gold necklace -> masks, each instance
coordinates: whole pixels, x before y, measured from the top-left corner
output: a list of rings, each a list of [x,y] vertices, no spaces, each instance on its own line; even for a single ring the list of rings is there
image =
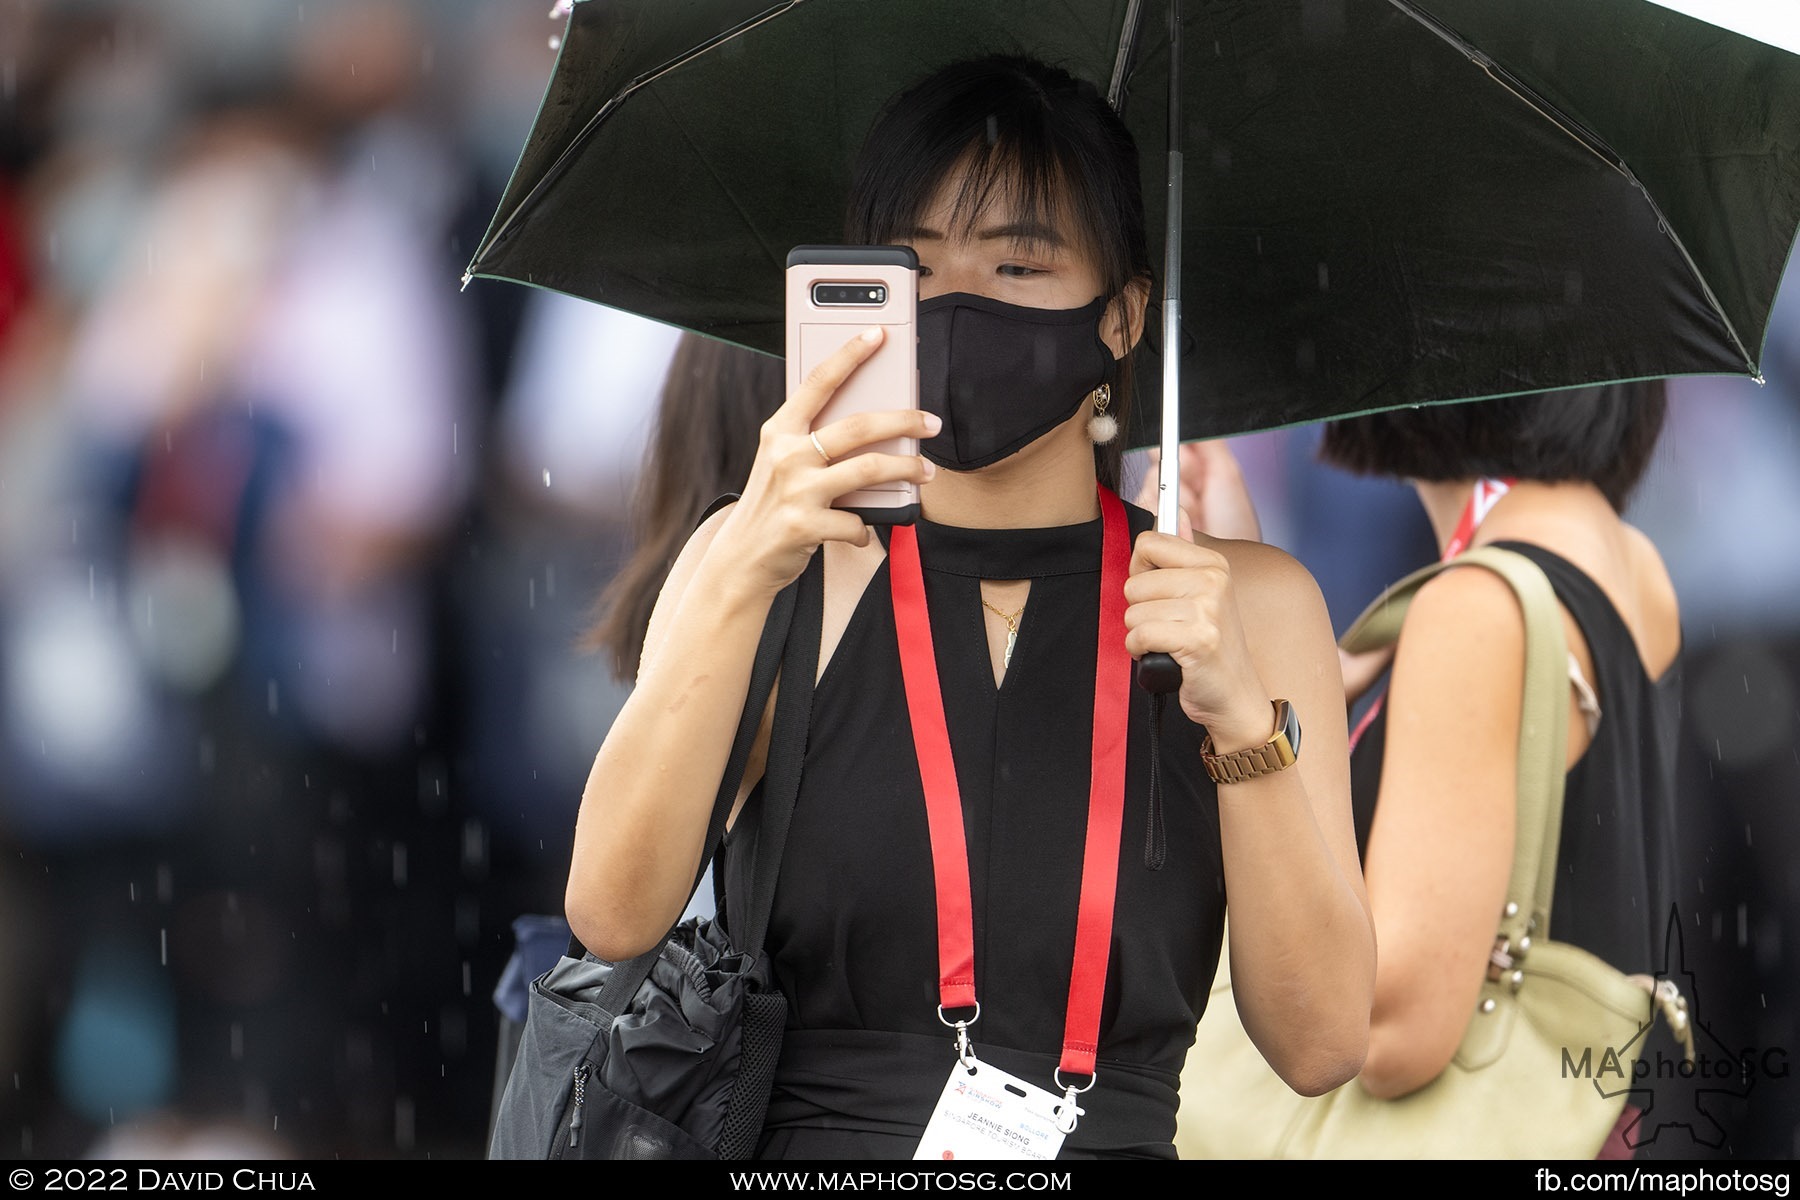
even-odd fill
[[[985,607],[1003,620],[1007,625],[1009,631],[1003,657],[1003,667],[1010,667],[1010,662],[1017,639],[1019,629],[1018,622],[1023,612],[1024,604],[1014,613],[1009,615],[983,598],[982,602]]]

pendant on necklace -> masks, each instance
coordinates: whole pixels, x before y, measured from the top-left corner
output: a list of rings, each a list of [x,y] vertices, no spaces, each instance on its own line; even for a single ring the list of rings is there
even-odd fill
[[[1006,645],[1003,655],[1003,667],[1010,667],[1010,662],[1017,639],[1018,634],[1016,628],[1009,627]]]

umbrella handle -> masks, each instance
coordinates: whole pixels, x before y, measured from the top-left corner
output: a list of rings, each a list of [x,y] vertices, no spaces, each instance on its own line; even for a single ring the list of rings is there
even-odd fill
[[[1162,652],[1151,652],[1137,662],[1136,675],[1137,682],[1148,692],[1165,694],[1177,691],[1182,683],[1182,670],[1170,654]]]

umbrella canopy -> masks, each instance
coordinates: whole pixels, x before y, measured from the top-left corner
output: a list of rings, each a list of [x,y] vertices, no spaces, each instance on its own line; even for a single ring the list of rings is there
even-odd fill
[[[1800,57],[1642,0],[1193,0],[1181,10],[1180,435],[1185,441],[1403,406],[1685,373],[1758,375],[1764,328],[1800,219]],[[991,52],[1032,54],[1108,90],[1139,140],[1149,230],[1161,242],[1167,194],[1170,38],[1161,3],[1112,0],[1050,5],[1033,0],[576,0],[535,128],[468,272],[558,290],[777,355],[783,347],[783,268],[789,247],[837,239],[853,156],[886,98],[947,61]],[[1133,446],[1157,442],[1164,335],[1152,312],[1129,436]]]

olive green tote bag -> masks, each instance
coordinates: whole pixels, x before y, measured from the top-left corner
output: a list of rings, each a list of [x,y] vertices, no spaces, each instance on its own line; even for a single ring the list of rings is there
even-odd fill
[[[1225,952],[1183,1073],[1176,1145],[1183,1158],[1287,1159],[1480,1158],[1591,1159],[1598,1153],[1626,1105],[1628,1083],[1657,1010],[1663,1013],[1693,1059],[1685,1002],[1670,981],[1624,974],[1583,949],[1551,939],[1551,904],[1560,832],[1567,736],[1567,648],[1555,596],[1542,570],[1521,554],[1481,546],[1402,579],[1366,610],[1340,643],[1355,654],[1395,641],[1408,604],[1420,586],[1447,565],[1478,565],[1501,575],[1516,592],[1526,617],[1527,653],[1518,764],[1516,855],[1485,981],[1458,1051],[1445,1071],[1428,1085],[1396,1100],[1374,1099],[1355,1079],[1315,1099],[1296,1095],[1268,1066],[1239,1023]],[[1584,1057],[1608,1065],[1605,1079],[1578,1071]]]

